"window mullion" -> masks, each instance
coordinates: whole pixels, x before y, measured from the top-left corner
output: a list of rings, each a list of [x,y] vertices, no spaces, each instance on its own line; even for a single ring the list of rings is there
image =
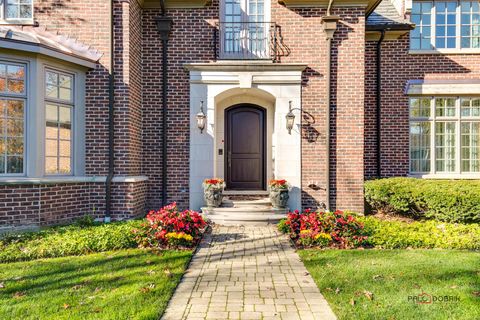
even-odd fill
[[[457,174],[461,173],[461,123],[460,102],[460,97],[456,97],[456,134],[455,138],[456,146],[455,151],[456,149],[455,162],[456,162],[455,171]]]
[[[456,13],[456,48],[459,49],[461,48],[461,7],[460,2],[461,1],[457,2]]]
[[[431,144],[430,142],[431,154],[431,170],[430,172],[434,174],[436,173],[436,154],[435,133],[435,122],[436,117],[435,112],[435,98],[431,97],[430,103],[432,120],[431,119],[430,138]]]
[[[430,32],[431,40],[431,49],[432,49],[436,48],[435,44],[436,34],[436,10],[435,3],[436,2],[432,1],[431,16],[431,22],[430,20],[431,28]]]

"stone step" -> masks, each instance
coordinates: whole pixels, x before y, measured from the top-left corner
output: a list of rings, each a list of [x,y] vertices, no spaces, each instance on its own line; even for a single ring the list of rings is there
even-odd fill
[[[256,200],[232,200],[228,197],[223,200],[221,207],[245,207],[258,206],[262,206],[271,207],[271,203],[269,198],[264,198]]]
[[[251,215],[255,215],[259,216],[275,214],[286,214],[288,211],[288,209],[280,209],[274,208],[270,206],[250,206],[248,207],[227,207],[209,208],[205,208],[207,207],[202,208],[202,212],[205,212],[209,214],[224,215],[232,216]]]
[[[202,213],[209,219],[217,224],[224,225],[259,225],[274,224],[278,223],[281,219],[285,218],[288,211],[288,209],[278,209],[264,206],[256,207],[251,206],[251,207],[210,208],[206,207],[202,208]]]
[[[258,200],[260,200],[266,197],[268,197],[269,193],[270,192],[261,190],[259,191],[224,191],[223,193],[225,198],[227,198],[233,201]]]
[[[277,224],[281,219],[286,218],[286,214],[280,214],[260,215],[262,216],[251,214],[247,215],[235,216],[229,216],[217,214],[210,214],[206,216],[212,221],[217,224],[224,225],[260,225],[273,224]]]

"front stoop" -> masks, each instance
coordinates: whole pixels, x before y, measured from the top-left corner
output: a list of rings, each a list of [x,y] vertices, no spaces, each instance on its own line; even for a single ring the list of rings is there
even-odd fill
[[[273,208],[269,199],[268,198],[264,198],[256,200],[232,200],[226,197],[223,201],[221,206],[217,208],[202,207],[202,213],[210,220],[216,224],[223,225],[262,225],[277,224],[282,219],[286,217],[289,208],[281,209]]]

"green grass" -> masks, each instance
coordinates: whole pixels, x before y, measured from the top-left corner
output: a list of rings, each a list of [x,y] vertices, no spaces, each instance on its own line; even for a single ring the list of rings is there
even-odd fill
[[[55,258],[13,263],[0,264],[0,319],[158,319],[165,309],[169,299],[183,273],[192,253],[188,251],[166,251],[156,254],[146,250],[131,249],[112,252],[107,252],[75,257]]]
[[[339,319],[450,319],[480,319],[480,252],[448,250],[302,250],[299,253],[307,268]],[[408,297],[421,294],[422,290],[429,294],[437,296],[459,296],[460,302],[424,304],[419,304],[408,301]],[[373,299],[369,299],[365,291],[373,293]]]

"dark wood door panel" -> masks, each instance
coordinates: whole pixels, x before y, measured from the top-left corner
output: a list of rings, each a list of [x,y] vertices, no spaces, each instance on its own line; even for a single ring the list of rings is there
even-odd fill
[[[225,116],[226,140],[226,177],[227,189],[234,190],[261,190],[265,188],[265,175],[266,169],[265,158],[266,138],[265,109],[254,105],[246,104],[241,104],[226,109]]]

